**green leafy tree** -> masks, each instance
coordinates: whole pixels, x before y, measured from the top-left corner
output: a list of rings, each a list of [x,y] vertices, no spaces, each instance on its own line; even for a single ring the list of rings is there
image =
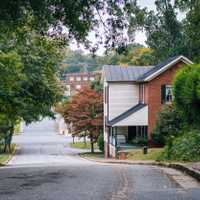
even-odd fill
[[[75,38],[79,42],[83,42],[88,49],[90,46],[93,53],[98,49],[99,42],[100,44],[103,40],[101,31],[100,33],[98,27],[102,25],[105,36],[104,45],[107,48],[115,48],[119,47],[119,49],[123,48],[127,42],[124,32],[127,26],[126,16],[130,9],[135,11],[136,15],[138,15],[138,11],[137,7],[136,0],[122,0],[118,1],[104,0],[89,0],[85,1],[81,0],[62,0],[64,1],[56,0],[41,1],[39,0],[5,0],[0,3],[0,20],[6,23],[14,22],[14,24],[21,24],[22,21],[27,19],[24,16],[28,13],[33,16],[32,27],[40,33],[44,34],[48,31],[50,26],[52,28],[51,35],[61,37],[59,36],[63,35],[63,40],[68,41]],[[93,31],[98,39],[97,43],[91,47],[91,44],[87,39],[88,33],[89,31]],[[63,24],[67,29],[68,34],[63,34]]]
[[[157,12],[155,13],[152,11],[147,14],[145,18],[144,27],[145,30],[147,35],[147,43],[149,47],[153,50],[153,53],[157,62],[160,61],[165,60],[166,58],[182,54],[187,55],[188,55],[188,50],[186,44],[186,39],[184,34],[183,27],[182,23],[178,21],[177,16],[177,12],[176,14],[175,8],[172,4],[171,0],[157,0],[155,3]]]
[[[183,0],[176,0],[176,3],[179,8],[185,12],[186,12],[186,17],[184,21],[184,27],[186,38],[188,40],[186,40],[189,53],[189,55],[194,61],[199,62],[200,62],[200,52],[199,54],[200,43],[199,39],[200,33],[200,28],[199,30],[200,24],[200,11],[199,13],[200,7],[200,1],[198,0],[187,0],[189,1]]]
[[[200,123],[200,65],[192,65],[188,66],[185,66],[176,76],[174,83],[174,100],[177,108],[182,112],[186,122],[187,122],[189,126],[195,126],[199,127]]]
[[[103,64],[120,65],[125,65],[123,66],[130,65],[137,65],[146,66],[154,64],[154,58],[152,50],[149,48],[147,48],[142,45],[133,43],[133,44],[128,45],[126,50],[125,51],[125,52],[120,54],[115,51],[112,51],[107,54],[108,55],[103,58]]]
[[[54,115],[51,109],[54,104],[61,99],[61,94],[58,79],[56,75],[58,69],[58,65],[62,58],[61,54],[62,50],[57,42],[48,37],[44,37],[38,34],[28,25],[23,24],[13,31],[13,28],[5,25],[1,27],[0,40],[1,44],[0,49],[0,69],[1,75],[0,84],[0,115],[2,120],[0,120],[1,135],[4,134],[5,144],[10,146],[12,136],[16,122],[21,119],[28,123],[39,120],[45,116],[53,117]]]
[[[16,51],[11,50],[10,51],[5,53],[2,51],[0,51],[0,72],[1,76],[0,83],[0,137],[2,141],[3,139],[4,145],[4,153],[7,149],[8,146],[10,150],[10,146],[15,123],[19,117],[18,113],[20,112],[19,107],[23,106],[21,101],[19,97],[18,96],[21,90],[21,81],[25,81],[25,77],[23,73],[23,65],[22,65],[20,56],[15,52]]]

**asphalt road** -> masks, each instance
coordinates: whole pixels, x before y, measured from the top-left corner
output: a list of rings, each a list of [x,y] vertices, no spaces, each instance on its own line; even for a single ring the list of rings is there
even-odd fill
[[[200,188],[198,183],[191,178],[175,170],[164,168],[145,166],[141,166],[101,164],[84,160],[77,155],[79,151],[70,148],[68,145],[72,138],[58,135],[55,132],[55,125],[53,121],[45,120],[40,123],[34,124],[25,128],[24,134],[20,136],[15,136],[14,141],[20,146],[16,156],[12,159],[7,167],[0,168],[0,200],[105,200],[181,200],[200,200]]]

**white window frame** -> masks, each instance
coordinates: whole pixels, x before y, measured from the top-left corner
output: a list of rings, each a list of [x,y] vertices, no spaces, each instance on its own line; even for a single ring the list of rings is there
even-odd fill
[[[94,77],[90,77],[89,79],[90,81],[94,81],[96,79]]]
[[[88,77],[86,76],[84,76],[83,79],[84,81],[88,81]]]
[[[69,79],[70,82],[74,81],[74,77],[72,76],[70,76]]]
[[[81,81],[81,77],[79,76],[77,76],[76,79],[76,81]]]

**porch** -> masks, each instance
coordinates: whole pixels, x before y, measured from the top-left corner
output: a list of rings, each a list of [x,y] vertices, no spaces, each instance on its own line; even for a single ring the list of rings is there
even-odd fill
[[[127,151],[131,149],[136,149],[140,147],[140,146],[144,146],[147,141],[148,126],[116,126],[114,127],[109,127],[109,153],[111,157],[117,157],[117,153],[120,151]]]

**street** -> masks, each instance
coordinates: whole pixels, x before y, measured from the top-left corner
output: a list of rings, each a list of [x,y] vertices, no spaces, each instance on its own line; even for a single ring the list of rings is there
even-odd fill
[[[57,134],[55,130],[55,121],[45,119],[41,122],[25,127],[23,135],[15,136],[13,142],[19,146],[16,154],[12,160],[8,163],[8,166],[0,168],[0,200],[94,200],[168,200],[199,200],[200,192],[199,184],[191,178],[175,170],[162,168],[153,166],[128,165],[102,164],[88,161],[78,156],[79,150],[70,148],[71,137]]]

